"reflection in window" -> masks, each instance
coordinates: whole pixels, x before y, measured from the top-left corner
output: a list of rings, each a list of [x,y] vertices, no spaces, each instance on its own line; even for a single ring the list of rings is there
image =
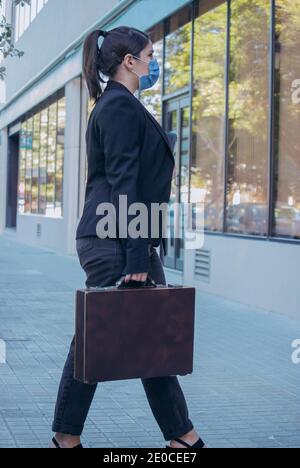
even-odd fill
[[[32,182],[31,186],[32,194],[31,209],[31,213],[38,214],[38,199],[39,177],[39,160],[40,138],[40,115],[38,112],[33,118],[33,148],[32,171]]]
[[[196,192],[200,189],[205,189],[205,228],[213,231],[222,229],[224,198],[224,140],[225,118],[225,85],[226,63],[226,42],[227,4],[220,0],[210,1],[199,1],[198,15],[195,21],[194,66],[193,122],[193,146],[191,168],[191,200],[197,200]]]
[[[21,124],[20,141],[19,191],[18,200],[18,212],[21,214],[39,214],[49,216],[62,216],[63,204],[62,206],[63,195],[62,191],[63,179],[64,143],[65,115],[65,97],[36,113]]]
[[[55,171],[56,149],[56,140],[57,130],[56,126],[57,122],[57,103],[53,103],[49,108],[48,138],[47,159],[47,192],[46,215],[49,216],[55,216]]]
[[[89,118],[94,107],[94,104],[92,99],[88,99],[87,102],[87,110],[88,118]]]
[[[19,149],[20,153],[19,164],[19,176],[18,195],[19,193],[18,202],[18,212],[23,215],[25,211],[25,181],[26,163],[26,159],[27,129],[27,123],[25,120],[21,125]]]
[[[170,111],[167,115],[168,122],[167,123],[167,131],[172,131],[176,133],[178,132],[178,113],[177,109]],[[175,177],[173,177],[171,183],[171,190],[169,203],[173,210],[173,204],[177,201],[176,199],[177,189],[177,185]],[[177,146],[176,145],[174,152],[174,154],[176,154],[176,150]]]
[[[188,204],[189,188],[189,159],[190,150],[189,146],[190,138],[190,107],[183,107],[180,113],[181,121],[180,130],[181,130],[179,146],[180,150],[180,158],[179,175],[180,179],[179,202],[184,204]],[[184,243],[185,227],[187,223],[186,215],[184,210],[181,210],[180,214],[179,229],[179,233],[177,258],[177,262],[179,265],[181,270],[183,270],[184,254]]]
[[[87,103],[87,121],[88,121],[92,111],[94,108],[94,104],[93,100],[88,98]],[[88,174],[88,162],[87,153],[85,156],[85,185],[86,185]]]
[[[266,235],[268,231],[268,166],[269,134],[268,130],[269,108],[269,56],[270,0],[258,0],[245,2],[244,0],[232,0],[231,5],[230,66],[229,101],[228,169],[227,192],[227,231],[246,234]]]
[[[165,40],[165,61],[164,80],[165,94],[170,94],[189,85],[190,81],[190,66],[191,44],[192,25],[191,20],[191,9],[189,5],[168,19],[167,28],[167,32]]]
[[[39,213],[45,214],[46,210],[46,194],[47,172],[47,153],[48,131],[48,108],[41,111],[41,123],[40,156],[40,188],[39,209]]]
[[[65,127],[65,117],[66,113],[65,104],[65,99],[63,98],[58,101],[57,106],[58,106],[57,113],[57,136],[56,159],[55,182],[55,204],[56,210],[62,217],[63,211],[62,201],[63,199],[63,178],[64,156]]]
[[[25,213],[31,212],[31,199],[32,193],[31,189],[32,173],[32,146],[33,140],[32,136],[33,132],[33,119],[31,118],[27,120],[26,133],[26,155],[25,178]]]
[[[277,0],[276,7],[275,88],[275,117],[276,121],[275,128],[275,180],[277,184],[275,188],[275,207],[273,232],[274,236],[286,236],[300,239],[300,136],[299,132],[300,126],[300,53],[299,46],[300,24],[300,0]]]
[[[151,88],[147,90],[143,90],[141,93],[141,101],[145,106],[149,112],[153,115],[160,124],[162,123],[162,83],[163,51],[163,25],[161,22],[160,24],[148,32],[151,40],[153,44],[154,53],[153,58],[156,58],[159,64],[160,68],[160,75],[159,79],[155,85]]]

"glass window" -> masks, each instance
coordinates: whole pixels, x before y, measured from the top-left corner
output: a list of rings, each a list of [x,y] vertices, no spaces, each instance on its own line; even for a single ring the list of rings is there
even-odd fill
[[[200,189],[205,189],[206,193],[205,200],[205,228],[214,231],[221,231],[223,226],[224,186],[224,155],[225,133],[225,107],[226,57],[227,5],[224,1],[217,1],[201,0],[198,5],[197,16],[195,20],[194,57],[193,116],[193,147],[191,165],[191,199],[194,199],[193,193]]]
[[[95,105],[93,102],[93,99],[89,99],[88,97],[87,102],[87,117],[89,118],[93,109]]]
[[[165,42],[165,59],[164,82],[164,90],[165,94],[170,94],[189,85],[190,81],[190,67],[191,45],[192,24],[191,21],[191,7],[189,5],[178,12],[167,20],[167,28]]]
[[[65,118],[66,114],[65,103],[65,98],[63,98],[58,101],[58,110],[57,133],[57,143],[56,156],[55,187],[55,207],[57,215],[62,216],[63,214],[63,202],[62,204],[63,196],[63,178],[64,156],[64,150],[65,128]]]
[[[35,17],[37,13],[37,0],[31,0],[31,10],[30,19],[32,22]]]
[[[16,7],[15,5],[14,15],[15,33],[15,41],[17,41],[19,36],[19,30],[20,12],[20,7],[18,4]]]
[[[47,161],[47,191],[46,216],[55,216],[55,172],[56,150],[57,121],[57,103],[53,103],[49,108],[48,138]]]
[[[19,195],[18,200],[18,212],[24,215],[25,209],[25,182],[26,160],[26,156],[27,134],[27,123],[26,121],[21,124],[20,141],[20,152],[19,175],[19,180],[18,191]]]
[[[32,196],[31,209],[31,213],[38,213],[38,200],[39,178],[39,162],[40,140],[40,115],[38,112],[33,118],[33,148],[32,171]]]
[[[20,2],[18,5],[14,5],[14,24],[15,42],[19,39],[30,24],[48,1],[49,0],[31,0],[30,4],[24,3],[23,6]]]
[[[275,158],[275,181],[274,194],[275,208],[273,228],[273,235],[300,238],[300,136],[299,132],[300,124],[300,51],[299,46],[300,24],[300,0],[289,1],[285,0],[276,0],[276,35],[275,58],[275,144],[274,148]]]
[[[159,79],[155,85],[151,88],[147,90],[143,90],[141,93],[141,101],[152,115],[153,115],[161,125],[162,121],[162,96],[163,56],[163,24],[161,23],[148,32],[151,40],[153,44],[154,54],[154,58],[156,58],[159,64],[160,68],[160,75]]]
[[[48,138],[48,108],[41,111],[41,119],[40,142],[40,180],[39,203],[39,214],[46,214],[46,194],[47,172],[47,152],[48,144],[47,146]]]
[[[94,107],[93,100],[88,98],[87,101],[87,122],[89,118]],[[88,162],[87,155],[86,153],[85,160],[85,183],[86,185],[88,174]]]
[[[30,118],[23,122],[21,126],[20,139],[20,158],[18,211],[20,214],[27,213],[44,215],[57,217],[62,216],[63,208],[63,183],[65,118],[66,114],[65,103],[65,96],[49,106],[36,113]]]
[[[27,120],[26,133],[26,158],[25,181],[25,213],[31,213],[31,193],[32,171],[32,141],[33,123],[33,119],[31,118]]]
[[[270,0],[231,0],[230,66],[229,103],[228,166],[226,227],[228,232],[257,235],[267,235],[268,229],[268,177],[269,145],[269,58],[270,46],[269,42],[270,22]]]
[[[19,14],[18,31],[18,38],[22,35],[25,29],[25,11],[23,7],[19,4],[16,8],[19,10]]]

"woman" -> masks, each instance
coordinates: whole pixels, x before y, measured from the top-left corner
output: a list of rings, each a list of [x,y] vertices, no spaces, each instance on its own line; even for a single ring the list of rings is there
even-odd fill
[[[153,86],[159,77],[159,66],[153,55],[153,45],[148,35],[134,28],[119,27],[109,31],[96,30],[89,34],[84,43],[83,70],[90,96],[95,102],[88,124],[86,135],[88,162],[88,174],[84,210],[76,232],[77,248],[80,263],[86,274],[86,287],[114,285],[124,275],[124,281],[146,281],[148,273],[157,284],[166,284],[163,268],[155,247],[162,243],[161,230],[156,238],[148,237],[119,236],[120,221],[119,216],[121,212],[119,195],[127,196],[127,206],[135,202],[143,202],[147,207],[152,202],[161,203],[169,201],[174,163],[174,157],[166,133],[154,118],[133,94],[138,89],[147,89]],[[165,439],[170,442],[169,448],[202,448],[204,444],[190,421],[184,396],[176,376],[166,376],[157,378],[141,379],[152,411]],[[74,357],[74,341],[73,337],[59,387],[52,429],[56,434],[50,446],[60,448],[82,448],[80,437],[97,386],[82,383],[73,379]],[[97,208],[99,203],[111,202],[116,210],[118,236],[99,236],[100,221],[103,217]],[[110,78],[103,92],[100,83],[105,75]],[[132,218],[128,216],[126,222],[128,226]]]

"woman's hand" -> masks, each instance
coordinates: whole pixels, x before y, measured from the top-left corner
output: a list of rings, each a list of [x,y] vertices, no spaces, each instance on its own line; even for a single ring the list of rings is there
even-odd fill
[[[129,274],[125,276],[125,283],[126,283],[131,280],[140,281],[144,282],[145,281],[146,281],[148,273],[146,272],[144,273]]]

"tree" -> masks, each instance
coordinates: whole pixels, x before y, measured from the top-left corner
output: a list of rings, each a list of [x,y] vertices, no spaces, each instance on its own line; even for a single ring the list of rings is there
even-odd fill
[[[0,51],[4,60],[8,56],[15,56],[20,57],[24,55],[24,52],[19,50],[14,47],[13,25],[7,22],[6,18],[3,14],[0,23]],[[15,5],[19,5],[23,7],[26,4],[30,5],[31,0],[13,0]],[[2,66],[0,69],[0,79],[4,80],[6,68]],[[0,0],[0,9],[2,6],[3,0]]]

